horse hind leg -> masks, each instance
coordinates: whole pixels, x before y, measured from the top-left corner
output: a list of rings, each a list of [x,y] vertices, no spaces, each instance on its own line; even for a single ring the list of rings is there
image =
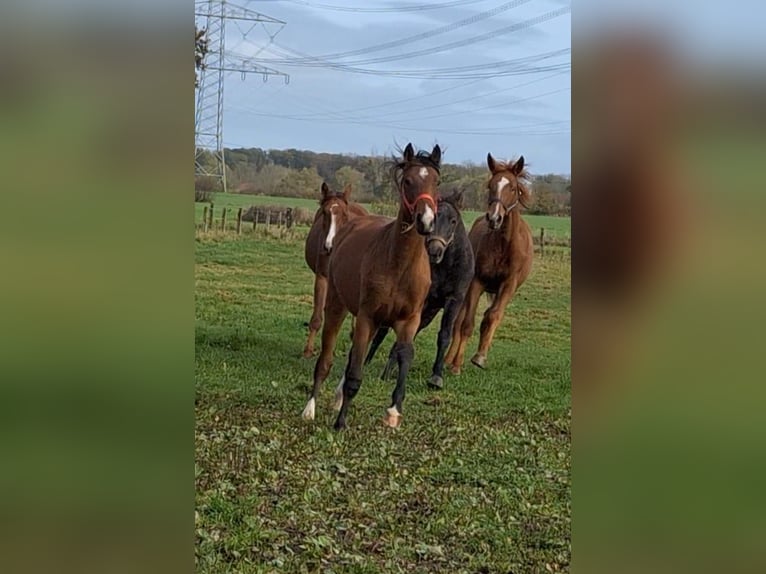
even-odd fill
[[[484,289],[480,282],[474,278],[470,285],[461,314],[463,320],[455,323],[455,330],[460,336],[453,341],[454,350],[450,349],[452,356],[452,360],[450,363],[450,369],[453,374],[460,374],[464,360],[465,348],[472,334],[474,326],[476,311],[480,297]]]
[[[314,285],[313,312],[309,324],[309,331],[306,343],[303,352],[303,357],[308,358],[314,355],[314,339],[322,324],[325,303],[327,295],[328,283],[327,277],[316,275]]]
[[[315,416],[316,401],[322,384],[327,378],[333,363],[333,354],[339,331],[348,312],[331,289],[328,294],[326,310],[326,316],[322,331],[322,344],[320,354],[315,364],[313,379],[313,386],[307,403],[302,413],[302,419],[307,420],[314,420]]]
[[[506,307],[510,302],[515,292],[517,285],[515,281],[505,286],[503,286],[486,311],[482,320],[480,328],[480,338],[478,350],[475,355],[471,358],[471,362],[482,369],[486,368],[486,362],[488,353],[496,331],[503,319]]]

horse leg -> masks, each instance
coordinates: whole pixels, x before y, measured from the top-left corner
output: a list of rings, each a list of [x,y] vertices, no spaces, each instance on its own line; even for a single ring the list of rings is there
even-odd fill
[[[382,344],[388,333],[389,329],[388,327],[380,327],[375,333],[373,340],[370,347],[366,358],[364,364],[367,365],[371,362],[379,347]]]
[[[497,295],[492,303],[487,309],[484,315],[480,328],[480,338],[479,347],[476,353],[471,360],[473,364],[481,368],[485,368],[486,364],[486,357],[492,342],[495,333],[503,318],[506,307],[511,300],[517,288],[517,281],[514,280],[509,283],[501,287]]]
[[[445,361],[446,365],[452,365],[462,338],[461,329],[465,316],[465,309],[466,305],[464,301],[460,308],[453,326],[452,336],[452,340],[446,354]]]
[[[444,384],[443,379],[444,355],[450,342],[451,335],[457,315],[462,307],[463,300],[462,299],[449,299],[444,308],[439,332],[437,338],[437,352],[432,372],[432,376],[428,386],[439,389],[442,389]]]
[[[316,273],[314,287],[313,312],[309,324],[309,331],[308,336],[303,353],[303,358],[310,358],[314,353],[314,339],[322,324],[324,309],[328,286],[328,278]]]
[[[417,333],[428,327],[432,320],[438,313],[440,309],[436,303],[432,303],[431,305],[427,302],[421,315],[421,318]],[[396,343],[394,344],[391,349],[387,363],[381,376],[382,381],[389,379],[394,368],[398,364]]]
[[[477,279],[473,279],[469,287],[465,300],[463,311],[463,319],[460,325],[456,325],[455,329],[459,329],[460,338],[452,343],[456,346],[453,359],[450,363],[452,374],[460,374],[462,366],[464,360],[465,348],[474,328],[476,311],[480,297],[484,290],[483,286]]]
[[[314,368],[312,392],[301,416],[306,420],[313,420],[315,416],[315,407],[318,394],[322,384],[326,379],[332,366],[334,349],[340,329],[348,311],[340,301],[332,287],[328,293],[326,305],[326,319],[323,326],[321,351]]]
[[[383,421],[385,425],[394,428],[400,427],[402,415],[402,404],[405,397],[405,383],[408,372],[414,357],[414,350],[413,341],[421,319],[416,314],[411,319],[399,322],[393,326],[397,334],[397,341],[395,347],[398,366],[398,373],[396,386],[392,394],[392,405],[386,410],[386,416]]]
[[[375,326],[372,320],[361,313],[356,321],[352,346],[344,377],[336,392],[336,405],[339,399],[342,400],[339,413],[334,426],[335,430],[343,430],[346,426],[346,417],[351,401],[358,391],[361,385],[364,358]]]

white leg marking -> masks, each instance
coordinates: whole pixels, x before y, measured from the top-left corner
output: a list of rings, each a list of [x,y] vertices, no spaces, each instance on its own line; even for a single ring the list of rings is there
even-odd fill
[[[302,413],[302,418],[305,420],[314,420],[315,416],[315,399],[312,397],[308,402]]]
[[[393,406],[391,407],[390,407],[386,410],[389,416],[394,417],[400,417],[401,415],[396,407],[397,406]]]
[[[331,216],[331,223],[330,228],[327,234],[325,242],[325,247],[327,251],[330,251],[332,248],[334,238],[336,234],[336,216],[334,211]]]
[[[422,222],[425,228],[429,229],[434,220],[434,214],[432,208],[428,205],[427,205],[424,212],[422,216]]]
[[[421,167],[419,171],[419,176],[424,180],[426,179],[428,175],[428,171],[427,168],[423,167]]]
[[[344,374],[335,390],[335,395],[333,407],[334,411],[338,411],[341,409],[343,402],[343,387],[345,380],[345,374]]]

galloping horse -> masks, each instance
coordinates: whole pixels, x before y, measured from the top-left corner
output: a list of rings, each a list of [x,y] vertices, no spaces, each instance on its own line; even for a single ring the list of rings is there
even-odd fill
[[[303,354],[307,358],[314,354],[314,338],[322,323],[328,284],[328,276],[329,258],[333,245],[334,240],[339,230],[352,218],[369,214],[360,204],[348,202],[351,188],[348,184],[342,193],[333,192],[325,182],[321,187],[320,206],[316,213],[305,244],[305,260],[315,276],[314,287],[313,312],[309,324],[309,331]]]
[[[488,182],[488,208],[486,214],[475,221],[468,235],[476,258],[474,276],[454,328],[452,343],[445,359],[454,374],[459,374],[463,363],[466,344],[472,334],[478,302],[482,293],[486,291],[491,297],[491,303],[484,315],[480,328],[480,340],[478,350],[471,360],[474,365],[485,369],[487,355],[495,332],[503,318],[505,309],[530,272],[533,256],[532,234],[528,225],[520,216],[518,205],[526,206],[530,193],[525,184],[529,174],[524,170],[524,156],[520,157],[516,162],[499,163],[488,153],[487,161],[491,176]]]
[[[439,389],[443,387],[443,370],[445,353],[450,342],[454,323],[463,302],[474,271],[474,257],[472,248],[459,210],[462,206],[462,191],[439,199],[438,210],[433,230],[426,240],[431,266],[431,287],[421,317],[418,333],[429,325],[440,310],[444,310],[437,338],[437,352],[428,386]],[[388,326],[383,326],[377,331],[364,364],[370,362],[389,331]],[[386,367],[381,378],[387,379],[396,362],[395,345],[391,350]]]
[[[396,220],[374,215],[359,217],[349,222],[336,237],[329,268],[329,286],[325,308],[326,318],[323,327],[321,352],[315,366],[313,388],[303,414],[304,419],[313,420],[318,393],[332,366],[334,348],[341,325],[349,310],[356,318],[352,346],[344,375],[336,390],[335,409],[340,408],[334,427],[338,430],[345,428],[349,405],[361,386],[363,362],[372,336],[381,325],[392,326],[397,335],[396,352],[399,372],[391,406],[387,409],[384,424],[397,428],[401,421],[406,377],[414,355],[413,340],[420,322],[422,309],[431,284],[430,266],[423,237],[432,231],[437,209],[436,199],[440,168],[441,150],[437,144],[430,154],[422,150],[416,154],[411,143],[405,147],[402,159],[393,164],[392,173],[401,200]]]

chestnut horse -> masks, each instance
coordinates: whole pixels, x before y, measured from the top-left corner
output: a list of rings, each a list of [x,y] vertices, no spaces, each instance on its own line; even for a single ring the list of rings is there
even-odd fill
[[[460,374],[464,358],[465,348],[473,330],[478,303],[482,293],[487,292],[491,298],[491,304],[487,309],[481,322],[479,348],[470,361],[478,367],[485,368],[487,355],[496,330],[503,318],[505,309],[530,272],[533,256],[533,243],[531,230],[519,213],[519,204],[526,207],[530,194],[526,184],[529,175],[524,169],[524,156],[520,157],[516,162],[498,162],[488,153],[487,162],[491,174],[488,184],[488,208],[486,214],[475,221],[468,236],[475,256],[474,277],[469,287],[464,304],[455,323],[452,343],[445,359],[454,374]]]
[[[315,276],[314,287],[313,312],[310,320],[308,337],[302,355],[307,358],[314,354],[314,339],[322,323],[328,283],[328,276],[329,258],[337,232],[351,219],[368,213],[360,204],[348,202],[351,188],[348,184],[342,193],[337,193],[331,190],[327,184],[323,182],[321,189],[320,206],[316,213],[305,244],[305,260]]]
[[[325,309],[321,352],[315,366],[313,387],[303,414],[303,419],[314,420],[316,400],[321,385],[328,376],[333,360],[333,353],[339,330],[349,311],[356,318],[351,349],[345,371],[335,395],[335,408],[340,410],[334,426],[336,430],[345,428],[349,405],[361,386],[364,359],[373,334],[383,325],[393,328],[397,336],[396,355],[399,371],[391,406],[387,409],[384,424],[397,428],[401,423],[406,377],[414,356],[413,340],[420,322],[422,309],[431,284],[430,264],[423,237],[432,231],[437,208],[437,188],[439,181],[441,150],[437,144],[430,154],[422,150],[416,154],[410,142],[391,170],[400,198],[399,212],[396,219],[372,215],[356,217],[337,234],[329,265],[329,286]]]

